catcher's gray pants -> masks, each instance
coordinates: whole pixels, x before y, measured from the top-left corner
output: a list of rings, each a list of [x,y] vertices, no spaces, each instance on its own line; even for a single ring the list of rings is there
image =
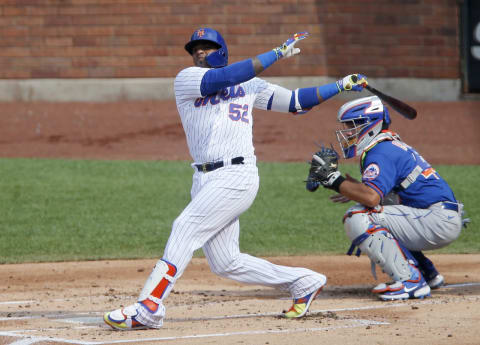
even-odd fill
[[[432,250],[446,246],[459,237],[462,227],[462,216],[463,204],[458,203],[458,211],[442,208],[443,202],[431,205],[428,209],[421,209],[400,205],[392,205],[384,206],[383,212],[379,213],[372,213],[370,216],[374,222],[386,227],[405,247],[412,251]]]

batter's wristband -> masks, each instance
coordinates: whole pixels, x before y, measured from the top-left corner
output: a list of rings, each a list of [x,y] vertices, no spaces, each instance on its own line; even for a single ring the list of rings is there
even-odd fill
[[[340,193],[339,188],[342,183],[346,180],[343,176],[340,175],[336,180],[332,183],[331,188],[337,192],[338,193]]]

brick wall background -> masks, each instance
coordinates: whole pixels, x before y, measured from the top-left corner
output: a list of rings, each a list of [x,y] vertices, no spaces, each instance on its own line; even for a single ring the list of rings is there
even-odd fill
[[[356,72],[364,73],[370,77],[443,78],[460,78],[460,64],[458,4],[456,0],[185,0],[0,0],[0,79],[57,78],[174,77],[181,68],[191,64],[191,58],[182,48],[197,27],[208,26],[219,30],[227,41],[231,63],[266,51],[280,44],[292,34],[299,31],[309,31],[312,36],[299,44],[302,54],[294,60],[281,61],[265,72],[262,76],[324,76],[337,77]]]

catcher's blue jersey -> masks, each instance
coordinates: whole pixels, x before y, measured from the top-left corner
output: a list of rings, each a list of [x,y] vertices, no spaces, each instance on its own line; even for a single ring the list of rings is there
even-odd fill
[[[393,191],[397,193],[400,199],[401,204],[417,208],[427,208],[432,204],[443,201],[457,202],[452,190],[445,181],[416,150],[399,140],[386,140],[380,142],[366,152],[361,165],[362,178],[362,182],[375,190],[382,198],[390,192]],[[410,174],[410,183],[406,179]],[[413,171],[417,168],[418,174]]]

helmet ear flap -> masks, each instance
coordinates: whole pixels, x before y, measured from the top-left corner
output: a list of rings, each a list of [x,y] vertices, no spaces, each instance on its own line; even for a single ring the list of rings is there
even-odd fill
[[[389,128],[389,124],[384,121],[382,123],[382,130],[388,130]]]
[[[391,123],[391,119],[387,108],[385,106],[384,109],[383,124],[382,129],[388,129],[388,128]],[[384,127],[386,128],[383,128]]]
[[[220,49],[210,54],[206,57],[206,60],[209,66],[213,68],[216,68],[225,66],[227,61],[228,61],[228,53],[222,46]]]

